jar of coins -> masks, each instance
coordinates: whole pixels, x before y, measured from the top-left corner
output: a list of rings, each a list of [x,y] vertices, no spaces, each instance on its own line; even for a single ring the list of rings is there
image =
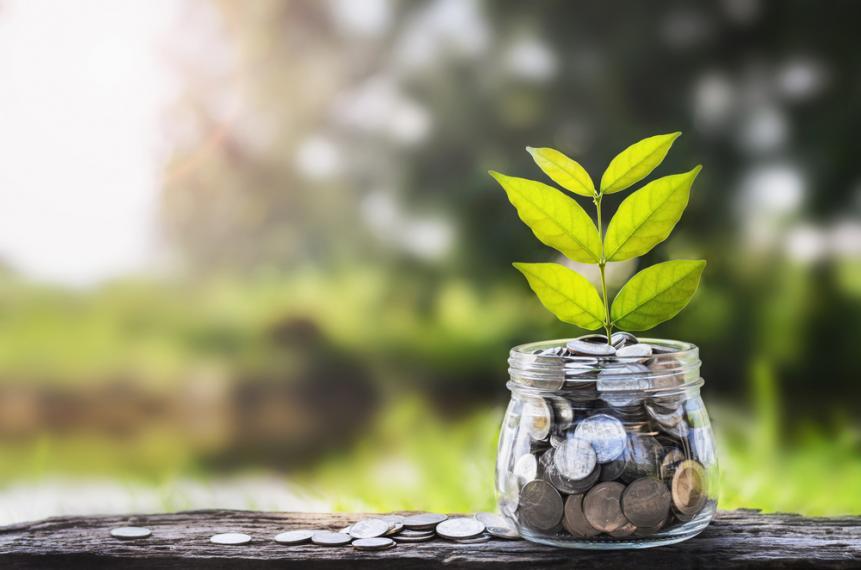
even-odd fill
[[[526,344],[511,349],[509,363],[511,399],[501,429],[496,470],[496,488],[500,510],[527,540],[565,547],[600,549],[640,548],[675,543],[695,536],[707,526],[716,512],[718,470],[710,421],[700,394],[700,362],[697,347],[689,343],[652,339],[639,339],[628,333],[615,333],[609,343],[604,335],[589,335],[575,339]]]

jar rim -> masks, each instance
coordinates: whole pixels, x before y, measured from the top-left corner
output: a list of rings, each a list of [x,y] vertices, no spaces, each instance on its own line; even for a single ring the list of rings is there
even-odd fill
[[[668,339],[648,338],[638,337],[639,342],[675,349],[671,352],[662,352],[661,355],[677,358],[688,356],[698,357],[698,347],[693,343]],[[535,356],[534,352],[537,350],[563,346],[570,341],[579,339],[575,337],[540,341],[535,341],[514,346],[510,351],[510,356],[521,355]],[[559,357],[549,356],[553,358],[564,358],[566,362],[591,362],[596,357],[590,356],[569,356]],[[620,362],[635,362],[642,358],[637,356],[625,357],[614,356],[614,359]]]
[[[509,359],[510,388],[534,390],[553,392],[598,384],[601,391],[616,392],[631,392],[674,391],[702,386],[703,381],[699,374],[700,362],[698,347],[692,343],[664,339],[642,338],[638,341],[663,349],[648,357],[640,356],[578,356],[553,354],[552,349],[564,347],[571,339],[558,339],[521,344],[511,349]]]

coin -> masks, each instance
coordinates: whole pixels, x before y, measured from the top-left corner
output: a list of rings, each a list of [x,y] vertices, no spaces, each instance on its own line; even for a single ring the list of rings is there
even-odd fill
[[[416,537],[435,536],[435,530],[432,528],[427,530],[410,530],[408,529],[401,532],[398,536],[401,537]]]
[[[358,550],[364,550],[371,551],[384,550],[395,546],[395,542],[391,538],[371,537],[369,538],[361,538],[352,541],[352,546]]]
[[[553,417],[556,429],[560,430],[564,430],[574,422],[574,411],[570,403],[565,398],[556,398],[550,401],[553,411]]]
[[[575,429],[575,436],[590,443],[595,452],[597,462],[603,464],[614,460],[621,456],[626,446],[627,436],[623,424],[617,419],[605,414],[597,414],[582,420]]]
[[[592,473],[597,463],[597,455],[591,444],[586,440],[571,436],[556,448],[553,454],[553,464],[560,474],[566,478],[574,481],[584,479]]]
[[[231,533],[226,533],[216,534],[210,537],[210,542],[215,544],[224,545],[243,545],[251,542],[252,538],[246,534],[229,532]]]
[[[481,543],[486,542],[492,539],[491,535],[485,533],[475,537],[466,539],[460,539],[450,540],[450,542],[461,544],[470,544]]]
[[[535,479],[537,475],[538,465],[535,455],[530,453],[520,456],[515,463],[513,470],[513,473],[520,485],[523,485]]]
[[[559,473],[557,469],[553,466],[548,470],[547,479],[554,487],[562,493],[569,494],[578,494],[583,493],[590,489],[599,480],[602,468],[596,463],[593,472],[586,477],[580,480],[570,480]]]
[[[663,453],[663,447],[652,435],[629,434],[628,443],[625,454],[626,463],[622,478],[629,482],[643,477],[657,476]]]
[[[626,463],[626,460],[623,453],[622,457],[620,457],[603,465],[600,476],[600,481],[610,481],[618,479],[624,471]]]
[[[571,340],[566,345],[569,352],[575,355],[596,356],[602,357],[615,355],[616,349],[611,345],[605,342],[589,342],[581,340]]]
[[[546,439],[550,431],[552,420],[552,411],[546,400],[540,397],[529,397],[524,404],[522,418],[531,437],[536,440],[542,440]]]
[[[707,501],[707,482],[705,470],[701,464],[693,460],[685,460],[678,465],[672,481],[672,498],[674,506],[680,513],[690,516],[700,511]]]
[[[422,530],[433,529],[438,524],[448,518],[447,515],[432,513],[421,513],[405,517],[404,522],[406,529],[417,530]]]
[[[474,514],[474,518],[479,521],[487,527],[493,526],[497,526],[497,527],[510,525],[510,522],[500,514],[488,512],[479,512]]]
[[[637,344],[638,340],[633,334],[625,332],[618,332],[611,335],[611,343],[617,350],[621,347],[629,345]]]
[[[388,532],[391,527],[388,522],[377,518],[370,518],[361,520],[353,524],[348,532],[352,537],[357,539],[368,538],[374,538],[382,536]]]
[[[455,517],[439,523],[436,528],[436,533],[440,536],[444,538],[457,540],[473,538],[483,533],[485,529],[485,525],[480,521],[475,518],[463,517]]]
[[[111,530],[110,533],[112,537],[122,539],[138,539],[150,537],[152,533],[150,529],[142,527],[119,527]]]
[[[583,514],[591,526],[601,531],[609,533],[619,528],[628,522],[621,510],[621,497],[625,487],[617,482],[603,482],[594,487],[583,497]]]
[[[418,536],[414,536],[401,534],[391,537],[397,542],[402,542],[406,543],[411,542],[411,543],[424,542],[432,540],[436,537],[436,533],[427,533],[429,534]]]
[[[403,523],[397,522],[390,522],[390,529],[386,532],[384,536],[392,536],[397,534],[402,531],[405,527]]]
[[[535,480],[526,484],[521,491],[518,513],[521,521],[525,526],[539,530],[550,530],[557,526],[562,518],[563,510],[562,498],[557,490],[547,482],[542,480]]]
[[[309,542],[314,533],[319,531],[311,530],[294,530],[280,533],[274,537],[275,542],[287,545],[296,545]]]
[[[608,533],[611,537],[616,538],[626,538],[630,537],[634,535],[638,529],[635,525],[629,522],[613,531]]]
[[[564,510],[563,526],[569,533],[577,537],[584,538],[589,538],[595,536],[601,532],[591,526],[584,516],[582,503],[583,499],[583,494],[569,495],[565,501]]]
[[[519,532],[513,526],[489,526],[485,528],[491,536],[502,539],[513,540],[521,538]]]
[[[626,345],[616,350],[616,356],[622,358],[648,358],[652,356],[652,349],[650,345],[643,343],[635,344]]]
[[[630,522],[639,527],[656,527],[666,518],[669,512],[671,501],[671,495],[666,485],[660,480],[651,477],[635,480],[626,487],[621,499],[622,512]]]
[[[313,534],[311,539],[312,543],[322,546],[341,546],[349,544],[353,538],[349,534],[337,532],[323,531],[318,531]]]
[[[665,455],[662,460],[659,471],[660,478],[666,481],[671,481],[679,464],[685,460],[686,458],[683,452],[676,448],[671,448]]]

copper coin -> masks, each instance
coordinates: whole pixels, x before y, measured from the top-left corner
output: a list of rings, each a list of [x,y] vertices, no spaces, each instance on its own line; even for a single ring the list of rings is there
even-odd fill
[[[603,482],[592,488],[585,496],[583,500],[583,512],[590,525],[599,530],[608,533],[616,530],[628,522],[621,509],[621,497],[626,487],[619,482]]]
[[[705,470],[701,464],[693,460],[686,460],[679,464],[673,477],[672,484],[672,500],[677,510],[684,515],[691,516],[700,511],[707,501],[707,482]]]
[[[622,510],[626,518],[637,527],[655,527],[665,520],[669,512],[671,501],[670,491],[663,481],[653,478],[641,478],[628,485],[622,495],[621,502]]]
[[[527,527],[539,530],[551,530],[559,524],[563,514],[563,505],[562,498],[558,491],[546,481],[540,480],[535,480],[526,484],[521,491],[518,509],[518,515],[522,523]]]
[[[595,536],[601,532],[591,526],[584,516],[582,502],[583,504],[583,495],[569,495],[565,501],[564,510],[563,526],[571,535],[581,538],[590,538]]]

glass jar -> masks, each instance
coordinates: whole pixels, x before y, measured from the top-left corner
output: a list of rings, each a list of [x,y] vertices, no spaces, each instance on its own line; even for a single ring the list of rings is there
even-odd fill
[[[535,542],[573,548],[600,549],[642,548],[677,543],[699,534],[715,516],[718,487],[718,471],[712,429],[699,389],[703,384],[697,347],[688,343],[654,339],[639,339],[625,333],[615,334],[615,348],[601,335],[520,345],[510,351],[509,365],[511,398],[500,433],[496,470],[496,490],[501,513],[515,525],[522,537]],[[581,342],[595,343],[583,352]]]

